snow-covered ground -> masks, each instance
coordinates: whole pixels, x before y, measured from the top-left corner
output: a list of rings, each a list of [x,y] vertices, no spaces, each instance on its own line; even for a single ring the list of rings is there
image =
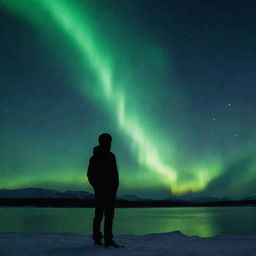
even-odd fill
[[[223,235],[210,238],[190,237],[184,235],[177,231],[176,232],[157,234],[151,234],[142,236],[128,235],[116,236],[114,241],[126,247],[120,249],[112,248],[96,247],[92,244],[91,237],[87,235],[81,235],[70,233],[14,233],[8,232],[0,233],[0,256],[83,256],[106,256],[110,255],[113,256],[117,255],[126,256],[152,256],[150,255],[159,256],[161,255],[166,256],[220,256],[226,255],[235,256],[256,256],[256,236]]]

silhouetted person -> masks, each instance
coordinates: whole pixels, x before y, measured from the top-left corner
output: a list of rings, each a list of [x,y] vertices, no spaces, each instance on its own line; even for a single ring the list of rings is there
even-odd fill
[[[99,145],[94,148],[93,152],[93,156],[90,158],[87,175],[89,182],[94,189],[96,207],[95,208],[95,216],[93,222],[93,238],[95,245],[103,245],[101,241],[103,236],[100,229],[102,220],[104,215],[104,240],[105,246],[119,247],[113,240],[112,228],[114,216],[115,199],[119,184],[119,178],[115,155],[110,151],[112,138],[109,134],[104,133],[100,135],[98,139]]]

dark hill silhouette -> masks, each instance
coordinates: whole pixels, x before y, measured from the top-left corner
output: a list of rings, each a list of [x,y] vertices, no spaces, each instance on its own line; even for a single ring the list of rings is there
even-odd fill
[[[94,200],[94,194],[84,191],[69,191],[61,192],[54,190],[39,188],[23,188],[21,189],[12,189],[14,190],[4,189],[0,190],[0,206],[25,206],[29,205],[42,207],[46,206],[59,207],[93,207],[94,205],[93,198]],[[117,207],[167,207],[190,206],[256,206],[256,196],[247,197],[239,200],[232,200],[228,198],[204,197],[191,197],[185,199],[176,197],[172,197],[157,200],[141,198],[135,195],[125,195],[117,198]]]

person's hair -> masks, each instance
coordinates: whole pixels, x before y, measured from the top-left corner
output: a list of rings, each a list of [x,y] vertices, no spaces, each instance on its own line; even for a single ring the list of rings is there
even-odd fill
[[[104,144],[108,143],[112,141],[112,138],[110,134],[104,133],[99,136],[98,141],[100,145],[106,145]]]

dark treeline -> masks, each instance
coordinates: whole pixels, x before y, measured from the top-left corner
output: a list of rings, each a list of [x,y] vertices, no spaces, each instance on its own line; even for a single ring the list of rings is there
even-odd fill
[[[207,202],[201,203],[203,202],[197,202],[181,201],[183,202],[175,201],[154,200],[148,201],[136,201],[120,200],[116,200],[116,207],[124,208],[155,207],[202,207],[235,206],[256,206],[256,200],[241,200],[227,201]],[[17,198],[19,199],[13,198],[0,198],[0,206],[16,207],[23,206],[46,207],[86,207],[90,208],[95,206],[94,200],[76,199],[56,199],[34,198]]]

